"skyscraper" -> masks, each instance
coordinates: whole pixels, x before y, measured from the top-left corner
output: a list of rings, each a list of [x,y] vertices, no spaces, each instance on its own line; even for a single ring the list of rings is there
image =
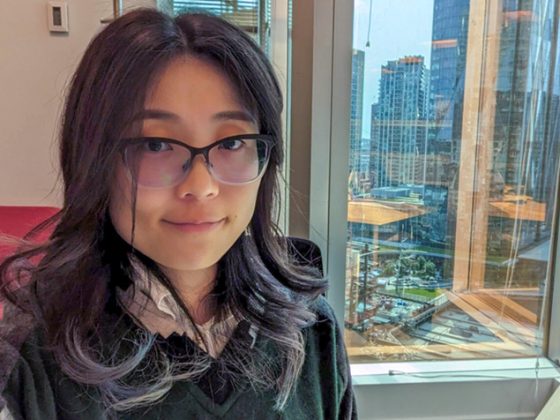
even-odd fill
[[[464,95],[464,83],[469,17],[469,10],[470,0],[434,0],[430,73],[430,84],[431,94],[434,102],[433,117],[434,121],[433,136],[429,149],[432,153],[449,155],[452,162],[458,163],[459,159],[461,133],[462,127],[462,114]]]
[[[436,210],[430,216],[430,226],[439,226],[435,235],[450,250],[455,249],[455,240],[458,193],[457,188],[461,146],[465,81],[470,0],[434,0],[430,73],[430,95],[433,102],[430,118],[432,122],[430,129],[426,184],[441,189],[441,197],[446,197],[442,202],[433,203]],[[450,263],[448,276],[452,269]]]
[[[449,157],[449,170],[443,171],[435,167],[432,173],[448,177],[439,184],[448,189],[447,213],[439,215],[447,219],[447,248],[455,250],[457,227],[458,197],[471,194],[469,190],[459,190],[459,165],[477,156],[463,155],[466,143],[470,141],[462,131],[464,114],[466,62],[481,56],[488,62],[497,64],[488,72],[483,74],[487,95],[492,92],[495,102],[490,115],[481,114],[477,117],[481,127],[489,127],[480,138],[483,148],[489,146],[491,160],[476,159],[476,174],[483,177],[474,180],[482,186],[488,185],[488,190],[479,196],[478,231],[485,232],[478,243],[484,243],[485,251],[478,259],[487,261],[486,273],[481,271],[474,283],[480,286],[485,282],[498,287],[508,274],[521,284],[525,281],[523,268],[512,269],[508,263],[497,269],[487,262],[492,258],[507,258],[516,252],[535,247],[549,238],[551,223],[550,205],[545,205],[554,192],[552,186],[556,181],[558,143],[553,115],[557,111],[558,97],[553,87],[543,84],[548,78],[546,67],[557,52],[552,51],[552,22],[541,21],[543,17],[555,15],[544,10],[554,5],[554,1],[503,0],[496,15],[489,18],[500,20],[496,32],[481,32],[487,41],[481,51],[467,51],[470,0],[434,0],[432,40],[430,90],[434,103],[432,135],[427,149],[433,154],[434,163],[443,162],[442,157]],[[497,40],[497,49],[490,48],[491,40]],[[505,211],[511,205],[515,212]]]
[[[379,87],[379,102],[372,107],[372,150],[374,150],[370,163],[370,169],[373,173],[374,187],[382,187],[409,184],[422,183],[427,142],[427,120],[428,110],[427,77],[428,73],[426,69],[423,56],[407,56],[397,60],[393,60],[382,66]]]
[[[349,171],[360,171],[360,159],[362,132],[362,114],[363,108],[362,103],[363,99],[364,77],[364,64],[365,56],[364,51],[354,49],[352,56],[352,68],[351,91],[351,108],[350,131],[350,148]]]
[[[553,217],[550,208],[557,174],[559,141],[556,132],[557,120],[551,117],[558,109],[558,88],[545,83],[538,73],[546,75],[552,67],[549,60],[559,53],[553,50],[553,21],[542,21],[543,28],[536,27],[535,22],[540,22],[546,14],[545,8],[552,8],[554,3],[549,1],[520,0],[503,2],[502,9],[504,20],[501,28],[496,87],[496,101],[493,137],[493,184],[498,180],[502,185],[493,185],[491,200],[503,201],[513,196],[523,196],[528,203],[534,206],[541,205],[543,209],[536,218],[518,216],[514,218],[494,217],[490,219],[492,236],[488,244],[488,252],[506,256],[514,246],[521,249],[533,247],[550,237]]]

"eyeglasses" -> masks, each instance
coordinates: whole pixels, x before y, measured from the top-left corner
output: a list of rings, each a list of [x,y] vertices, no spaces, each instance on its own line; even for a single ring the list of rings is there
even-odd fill
[[[211,175],[218,181],[227,184],[237,185],[246,184],[254,181],[262,175],[268,163],[273,143],[273,136],[258,134],[245,134],[224,138],[202,148],[193,147],[174,139],[155,137],[143,137],[123,140],[123,159],[131,177],[136,180],[139,186],[153,188],[162,188],[176,186],[185,179],[191,167],[195,157],[199,154],[204,156],[206,166]]]

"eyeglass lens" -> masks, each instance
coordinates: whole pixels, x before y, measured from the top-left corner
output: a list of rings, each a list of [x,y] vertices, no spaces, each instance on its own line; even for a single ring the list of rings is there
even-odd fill
[[[187,147],[157,138],[145,138],[141,141],[128,144],[125,150],[125,160],[129,170],[139,185],[153,188],[173,186],[180,182],[186,175],[192,164],[192,153]],[[247,139],[237,138],[223,140],[208,151],[208,169],[214,178],[222,182],[232,184],[241,184],[251,182],[260,176],[266,166],[268,158],[268,146],[265,140],[251,138]]]

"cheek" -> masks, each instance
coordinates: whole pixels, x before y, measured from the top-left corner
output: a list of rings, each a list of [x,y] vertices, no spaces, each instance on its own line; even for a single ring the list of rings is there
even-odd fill
[[[164,203],[170,201],[166,197],[162,197],[160,192],[148,192],[140,190],[137,193],[135,209],[136,213],[134,224],[134,246],[143,251],[146,246],[155,239],[159,232],[158,227],[158,223],[165,209]],[[130,244],[132,239],[132,213],[131,192],[125,190],[113,195],[110,205],[110,214],[111,220],[116,231],[124,240]]]
[[[237,225],[243,225],[243,229],[248,225],[254,213],[258,191],[258,184],[254,185],[250,185],[241,187],[233,187],[240,190],[232,192],[232,199],[228,200],[231,204],[231,209],[233,209],[230,216],[232,222]]]
[[[133,217],[132,216],[133,209],[132,198],[133,197],[132,184],[124,169],[121,167],[116,172],[114,179],[114,185],[111,192],[109,208],[109,214],[113,225],[118,234],[129,243],[131,242]],[[139,235],[148,229],[152,224],[151,219],[160,213],[159,203],[166,203],[165,198],[161,196],[162,192],[138,189],[136,193],[136,199],[135,208],[136,214],[134,230],[135,242],[139,239]]]

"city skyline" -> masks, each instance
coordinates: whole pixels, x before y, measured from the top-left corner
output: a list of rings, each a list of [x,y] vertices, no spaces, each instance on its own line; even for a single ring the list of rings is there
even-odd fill
[[[558,163],[551,160],[541,151],[549,149],[557,157],[559,145],[555,120],[547,119],[560,105],[554,84],[547,84],[532,74],[547,68],[540,60],[550,32],[534,30],[540,6],[531,0],[523,3],[504,2],[495,19],[501,22],[496,31],[473,37],[468,35],[470,0],[432,0],[433,20],[430,24],[429,54],[421,54],[418,39],[412,39],[410,45],[419,48],[399,55],[392,46],[386,49],[391,55],[379,64],[379,77],[372,91],[367,47],[364,54],[363,127],[367,125],[366,109],[370,111],[370,140],[362,140],[361,151],[370,144],[370,166],[364,174],[352,171],[349,180],[347,264],[346,279],[346,324],[354,342],[372,346],[372,350],[396,346],[452,345],[460,343],[479,352],[481,344],[494,343],[519,355],[533,350],[528,344],[534,335],[536,315],[526,313],[524,307],[542,301],[546,263],[539,255],[550,246],[552,194],[541,195],[555,186]],[[509,307],[511,318],[502,318],[500,328],[484,329],[488,322],[475,305],[494,306],[501,302]],[[354,66],[352,85],[353,122],[356,123],[358,74]],[[526,335],[521,339],[505,337],[503,333],[516,324],[523,325]],[[499,291],[517,287],[528,290],[512,298],[501,296]],[[467,61],[477,63],[479,58],[483,63],[475,79],[467,68]],[[356,138],[354,125],[350,158],[355,169]],[[467,41],[479,44],[467,54]],[[423,357],[418,353],[398,357]],[[383,39],[392,39],[390,32]]]

